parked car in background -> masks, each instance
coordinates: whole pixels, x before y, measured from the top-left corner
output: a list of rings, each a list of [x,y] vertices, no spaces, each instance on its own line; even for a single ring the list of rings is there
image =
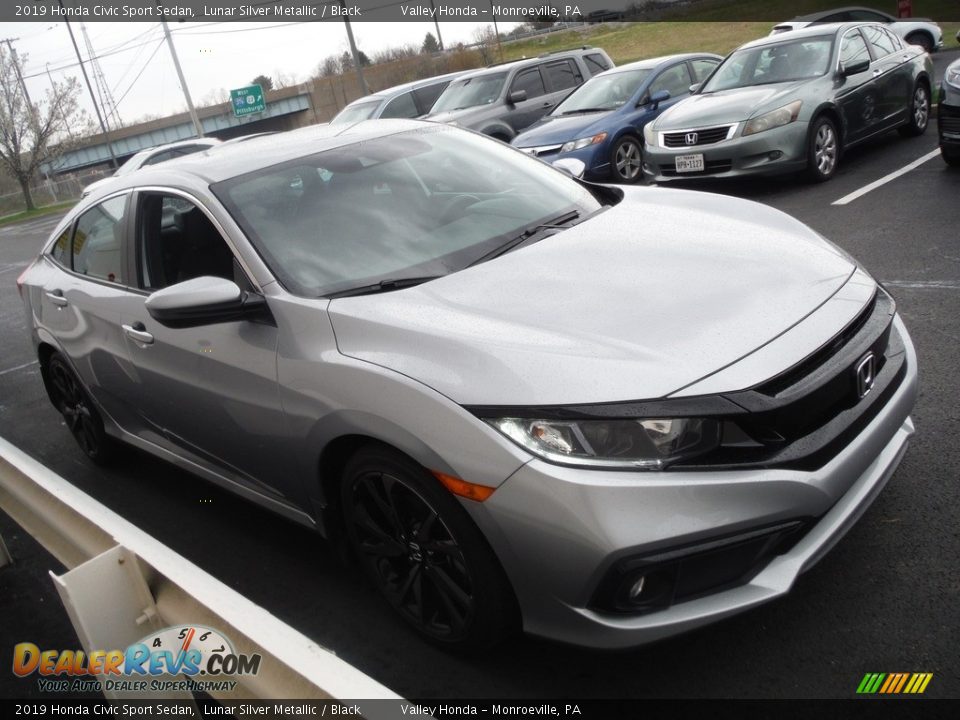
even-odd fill
[[[864,7],[847,7],[810,14],[776,25],[770,34],[776,34],[803,28],[815,24],[847,22],[874,22],[882,24],[909,44],[921,46],[928,52],[935,52],[943,47],[943,36],[941,28],[934,21],[921,18],[898,18],[881,11]]]
[[[691,83],[703,82],[723,58],[712,54],[686,54],[649,59],[617,67],[595,76],[575,90],[552,111],[513,139],[512,145],[550,163],[561,158],[575,158],[584,162],[586,179],[630,183],[642,178],[641,148],[643,126],[688,94]]]
[[[58,223],[48,241],[17,281],[32,345],[50,399],[89,458],[104,461],[120,439],[343,543],[390,606],[424,637],[446,646],[488,646],[519,629],[565,642],[610,649],[650,642],[728,617],[781,596],[840,539],[881,491],[907,450],[917,389],[917,355],[892,297],[844,252],[793,218],[768,206],[718,194],[584,183],[488,137],[435,123],[379,119],[353,125],[308,127],[120,177],[112,192],[83,200]],[[52,422],[48,442],[64,436]]]
[[[929,55],[917,46],[904,45],[900,38],[879,24],[847,23],[827,26],[818,25],[753,41],[734,51],[690,97],[671,108],[645,127],[645,173],[660,182],[687,177],[724,177],[805,171],[816,182],[832,178],[845,149],[896,128],[904,135],[921,135],[929,124],[933,65]]]
[[[117,178],[137,170],[145,166],[154,165],[172,159],[207,150],[221,143],[220,139],[209,137],[202,137],[170,143],[142,150],[136,153],[120,166],[111,176],[95,181],[84,188],[81,195],[83,197],[107,185]]]
[[[946,68],[939,96],[938,119],[939,144],[943,158],[949,165],[960,166],[960,58],[952,63]]]
[[[459,125],[481,132],[506,142],[510,141],[520,132],[549,112],[574,89],[580,86],[590,77],[613,67],[614,63],[602,49],[585,46],[574,50],[560,51],[533,58],[509,62],[468,73],[451,83],[439,98],[426,119]]]
[[[334,125],[352,123],[368,119],[389,118],[418,118],[429,113],[435,102],[451,81],[466,73],[461,71],[407,83],[376,92],[353,101],[344,107],[329,123]]]

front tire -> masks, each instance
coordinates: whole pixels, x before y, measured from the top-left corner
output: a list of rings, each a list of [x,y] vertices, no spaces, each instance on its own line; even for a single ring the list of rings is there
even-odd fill
[[[511,587],[494,554],[467,513],[451,493],[418,464],[391,448],[372,444],[358,451],[348,462],[343,473],[341,490],[342,510],[349,543],[368,577],[393,608],[426,639],[449,648],[470,650],[492,647],[517,628],[519,616]]]
[[[949,151],[942,147],[941,148],[941,155],[944,161],[948,166],[955,167],[960,167],[960,150],[955,150]]]
[[[630,184],[637,183],[642,176],[642,153],[639,142],[633,136],[623,136],[615,145],[611,152],[610,165],[611,178],[615,182]]]
[[[916,83],[909,108],[909,118],[906,124],[899,128],[900,134],[905,137],[914,137],[924,134],[929,124],[931,108],[931,100],[929,92],[924,83]]]
[[[907,36],[905,39],[908,44],[922,47],[926,53],[932,53],[934,49],[933,41],[929,34],[922,32],[914,32]]]
[[[830,180],[836,171],[839,160],[840,146],[836,126],[829,117],[821,116],[813,122],[808,139],[808,158],[807,177],[814,182],[824,182]]]
[[[102,465],[109,463],[116,453],[116,442],[105,433],[102,419],[92,400],[69,364],[61,354],[53,353],[47,363],[46,374],[51,399],[57,410],[61,413],[68,428],[80,447],[89,459],[95,463]]]

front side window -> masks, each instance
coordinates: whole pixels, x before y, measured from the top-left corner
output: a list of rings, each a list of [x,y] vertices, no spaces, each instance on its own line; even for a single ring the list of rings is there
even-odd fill
[[[844,35],[841,42],[840,55],[840,62],[845,66],[849,66],[857,62],[865,60],[869,62],[871,58],[865,41],[858,30],[852,30]]]
[[[500,143],[445,125],[394,134],[319,153],[217,183],[211,187],[282,284],[296,294],[311,297],[330,295],[387,280],[443,275],[460,270],[531,227],[576,213],[581,220],[601,207],[589,191],[565,175]]]
[[[695,78],[695,82],[703,83],[716,68],[719,61],[715,60],[701,59],[693,60],[691,63]]]
[[[122,268],[122,244],[124,219],[127,196],[121,195],[102,202],[80,216],[77,222],[72,245],[72,267],[75,272],[94,278],[116,283],[124,283]]]
[[[399,96],[388,102],[380,116],[382,118],[415,118],[421,114],[415,103],[411,92],[407,92]]]
[[[872,47],[876,58],[882,58],[894,53],[897,49],[889,35],[884,29],[876,26],[866,26],[862,28],[865,36]]]
[[[466,108],[491,104],[499,98],[506,79],[506,72],[478,76],[452,82],[440,96],[430,112],[435,113],[453,111]]]
[[[152,193],[142,193],[139,204],[137,235],[139,280],[138,287],[152,291],[201,276],[214,276],[236,281],[243,287],[242,274],[236,265],[231,251],[220,233],[201,209],[180,195]]]
[[[546,91],[544,85],[538,66],[518,72],[510,88],[510,93],[521,91],[526,92],[527,99],[533,98],[544,95]]]
[[[833,36],[815,37],[741,49],[728,56],[703,87],[703,94],[735,88],[794,81],[823,76],[828,70],[833,47]]]
[[[331,125],[354,123],[371,118],[380,104],[379,100],[355,104],[346,107],[330,121]]]
[[[652,81],[649,91],[651,96],[660,91],[665,90],[670,94],[670,97],[677,97],[685,94],[689,92],[690,79],[686,64],[683,63],[669,68],[665,70],[657,77]]]

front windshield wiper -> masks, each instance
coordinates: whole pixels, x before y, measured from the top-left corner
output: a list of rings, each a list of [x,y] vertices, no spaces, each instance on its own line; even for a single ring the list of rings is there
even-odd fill
[[[567,115],[579,113],[606,112],[611,110],[611,108],[580,108],[578,109],[570,110],[562,112],[561,115]]]
[[[442,277],[444,275],[434,275],[430,276],[397,278],[385,279],[372,284],[350,288],[325,295],[324,297],[331,299],[364,295],[380,293],[411,287]]]
[[[519,234],[469,264],[468,268],[506,253],[543,230],[552,229],[567,229],[573,221],[579,219],[580,211],[570,211],[547,222],[527,227]]]

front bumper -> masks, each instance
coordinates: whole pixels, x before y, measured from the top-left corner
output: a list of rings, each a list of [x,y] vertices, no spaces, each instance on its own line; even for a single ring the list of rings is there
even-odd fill
[[[500,559],[516,591],[528,632],[579,645],[609,649],[636,646],[719,620],[787,593],[800,573],[811,567],[845,534],[878,495],[900,462],[914,428],[909,416],[917,394],[917,359],[907,331],[898,317],[893,321],[905,347],[906,371],[902,381],[870,423],[824,465],[812,471],[770,468],[715,471],[670,471],[657,474],[587,471],[534,460],[519,469],[483,504],[473,504],[473,514]],[[733,586],[728,585],[644,614],[598,610],[593,600],[611,569],[631,557],[668,554],[675,549],[799,520],[808,522],[805,534],[782,554],[771,555],[751,576]]]
[[[569,152],[560,152],[561,144],[556,143],[549,145],[516,148],[548,163],[552,163],[560,159],[577,159],[585,164],[584,179],[591,181],[609,181],[610,169],[609,154],[609,139],[601,143]]]
[[[685,179],[746,176],[753,175],[773,175],[804,170],[807,163],[807,137],[808,123],[797,121],[787,125],[745,137],[740,135],[743,127],[738,127],[734,137],[714,144],[673,148],[644,146],[644,172],[648,179],[659,183]],[[676,172],[676,156],[703,153],[705,170],[701,172]]]

